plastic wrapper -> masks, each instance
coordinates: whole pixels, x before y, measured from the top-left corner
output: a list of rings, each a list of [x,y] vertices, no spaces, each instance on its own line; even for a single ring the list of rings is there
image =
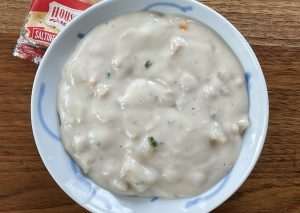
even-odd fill
[[[32,0],[31,4],[18,40],[16,46],[14,50],[13,55],[22,59],[29,60],[39,64],[48,47],[55,38],[60,31],[71,21],[83,11],[92,5],[96,3],[100,2],[100,0]]]

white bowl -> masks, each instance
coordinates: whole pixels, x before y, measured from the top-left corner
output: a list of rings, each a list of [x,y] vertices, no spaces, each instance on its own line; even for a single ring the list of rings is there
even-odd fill
[[[249,45],[240,33],[224,18],[215,11],[200,3],[190,0],[167,0],[163,1],[153,0],[106,0],[101,3],[93,6],[84,12],[71,23],[61,32],[47,51],[37,72],[32,91],[31,110],[32,125],[35,141],[42,159],[50,174],[61,188],[80,205],[92,212],[141,212],[145,213],[156,212],[209,212],[218,206],[231,196],[241,185],[246,179],[252,170],[261,152],[267,131],[268,119],[268,99],[267,90],[263,74],[257,58]],[[224,179],[208,191],[195,197],[171,200],[154,198],[148,199],[122,196],[114,194],[96,185],[89,179],[82,175],[80,170],[74,162],[65,151],[59,137],[59,120],[56,108],[56,96],[58,84],[64,64],[82,37],[96,26],[114,17],[131,11],[151,10],[166,13],[183,14],[205,23],[219,34],[232,49],[240,61],[245,71],[248,87],[250,106],[249,110],[250,124],[244,135],[240,154],[233,168]]]

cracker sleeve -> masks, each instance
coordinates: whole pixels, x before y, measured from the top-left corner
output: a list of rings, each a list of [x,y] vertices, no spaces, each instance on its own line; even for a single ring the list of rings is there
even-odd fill
[[[69,23],[77,16],[83,11],[92,5],[101,1],[99,0],[32,0],[23,26],[21,30],[20,35],[15,48],[13,52],[13,55],[22,59],[28,60],[39,64],[43,57],[48,47],[63,28]]]

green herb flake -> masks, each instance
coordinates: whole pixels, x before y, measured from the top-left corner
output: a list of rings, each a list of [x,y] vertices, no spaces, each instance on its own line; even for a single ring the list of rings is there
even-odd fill
[[[216,120],[216,114],[214,113],[210,115],[211,119]]]
[[[144,66],[146,69],[150,68],[151,67],[153,63],[149,60],[147,60]]]
[[[154,138],[155,137],[150,136],[152,137],[147,137],[148,142],[150,146],[154,148],[157,147],[158,143],[157,142]]]
[[[106,75],[107,78],[110,78],[111,77],[111,73],[109,72],[107,72]]]

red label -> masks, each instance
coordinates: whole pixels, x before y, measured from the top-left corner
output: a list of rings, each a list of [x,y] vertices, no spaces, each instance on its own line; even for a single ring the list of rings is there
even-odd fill
[[[39,49],[35,47],[25,44],[21,44],[18,48],[18,52],[17,56],[23,59],[33,61],[38,64],[45,53],[45,49]]]
[[[58,3],[77,10],[82,10],[82,11],[90,7],[92,5],[75,0],[33,0],[31,5],[30,7],[30,11],[47,12],[49,11],[49,4],[53,2],[57,2]]]
[[[53,41],[57,34],[44,30],[44,28],[42,27],[28,27],[29,33],[29,37],[35,39],[33,40],[43,41],[41,42],[51,43]]]
[[[53,2],[49,4],[49,10],[45,19],[47,25],[53,26],[59,29],[60,30],[62,30],[71,20],[82,12],[81,10],[77,10],[66,6],[56,2]]]

